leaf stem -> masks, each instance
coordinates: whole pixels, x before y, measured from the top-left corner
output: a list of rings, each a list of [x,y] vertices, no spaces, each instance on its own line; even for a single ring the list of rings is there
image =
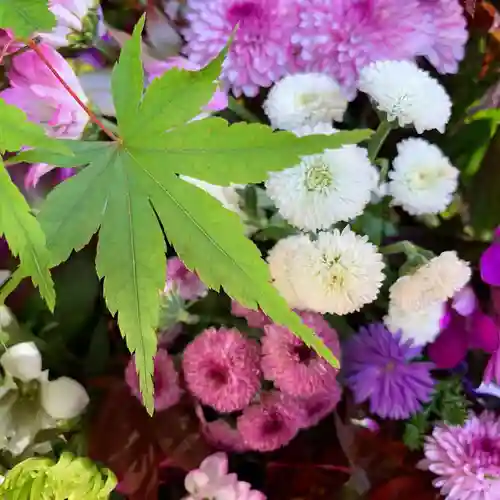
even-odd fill
[[[18,286],[25,277],[25,274],[20,271],[22,270],[18,267],[5,283],[0,288],[0,304],[4,304],[7,298]]]
[[[92,122],[98,126],[112,141],[118,142],[122,141],[103,124],[95,114],[76,94],[69,86],[45,56],[34,40],[30,39],[27,43],[30,48],[34,51],[41,60],[66,90],[87,114]]]
[[[386,119],[382,119],[380,122],[378,127],[368,143],[368,154],[369,158],[372,163],[376,160],[378,154],[381,148],[393,127],[393,124]]]

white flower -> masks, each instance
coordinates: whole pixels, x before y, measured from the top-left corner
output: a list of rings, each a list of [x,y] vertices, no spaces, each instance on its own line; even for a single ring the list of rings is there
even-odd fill
[[[41,405],[48,415],[56,419],[69,419],[74,418],[80,415],[89,403],[89,398],[87,393],[83,386],[73,379],[66,377],[61,377],[52,381],[42,384],[41,389]]]
[[[356,311],[376,299],[384,277],[384,263],[381,255],[373,244],[369,243],[367,237],[357,235],[347,227],[341,233],[337,228],[332,232],[319,232],[317,239],[313,243],[313,249],[308,249],[309,253],[307,257],[296,258],[296,263],[292,269],[293,273],[290,279],[294,285],[303,308],[322,313],[329,313],[343,315]]]
[[[451,114],[451,101],[443,86],[426,72],[410,61],[376,61],[364,67],[361,71],[358,85],[359,89],[369,95],[375,102],[378,109],[386,113],[389,120],[397,120],[401,127],[413,124],[418,133],[422,133],[426,130],[436,129],[443,133]]]
[[[8,348],[4,354],[0,358],[0,362],[5,371],[13,377],[25,382],[38,379],[42,372],[42,360],[41,355],[34,342],[23,342]]]
[[[401,206],[410,214],[417,215],[438,213],[446,209],[451,202],[453,194],[457,190],[459,171],[451,163],[438,147],[421,138],[411,138],[401,141],[397,146],[398,153],[393,163],[393,169],[389,174],[389,192],[394,198],[392,204]]]
[[[10,271],[6,270],[0,270],[0,286],[4,284],[10,276],[11,275]]]
[[[269,253],[267,260],[269,265],[270,272],[274,285],[291,308],[304,308],[294,281],[295,269],[306,265],[310,256],[315,254],[315,247],[307,235],[294,235],[279,240]]]
[[[293,130],[304,125],[315,125],[323,122],[342,121],[348,103],[338,83],[328,75],[319,73],[306,73],[302,74],[288,75],[274,85],[270,92],[264,104],[264,110],[268,117],[273,128],[288,130]]]
[[[266,183],[267,194],[272,199],[279,211],[280,215],[292,224],[302,229],[313,231],[327,228],[340,221],[347,221],[360,215],[371,199],[371,193],[378,185],[378,175],[376,170],[370,163],[366,150],[357,146],[349,145],[333,150],[327,149],[322,153],[303,157],[300,165],[278,172],[271,172]]]
[[[399,307],[391,302],[389,306],[388,314],[384,319],[386,326],[394,334],[401,330],[403,340],[412,340],[416,346],[421,346],[434,341],[440,332],[440,321],[445,311],[445,302],[435,302],[425,308],[405,309]]]
[[[470,279],[471,271],[468,263],[459,259],[455,251],[447,251],[432,259],[427,263],[420,267],[412,274],[400,277],[390,288],[390,302],[398,309],[409,311],[416,311],[424,309],[437,302],[442,303],[451,298],[465,286]]]
[[[339,131],[335,128],[329,123],[318,123],[314,125],[306,124],[292,130],[292,132],[298,137],[313,135],[331,135]]]

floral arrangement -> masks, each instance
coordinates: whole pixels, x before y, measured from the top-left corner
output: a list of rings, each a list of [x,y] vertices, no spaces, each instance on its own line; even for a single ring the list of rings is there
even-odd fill
[[[498,176],[500,15],[488,1],[418,0],[6,0],[0,4],[0,485],[1,498],[57,500],[95,499],[276,500],[297,498],[497,500],[500,496],[500,185]]]

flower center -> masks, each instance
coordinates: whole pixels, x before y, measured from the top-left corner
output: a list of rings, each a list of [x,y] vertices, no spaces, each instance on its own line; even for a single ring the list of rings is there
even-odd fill
[[[264,434],[270,435],[275,434],[281,431],[283,427],[283,423],[281,417],[275,413],[270,415],[263,425],[262,430]]]
[[[484,468],[490,466],[497,468],[500,467],[500,443],[497,439],[493,439],[489,437],[482,437],[477,439],[470,444],[471,451],[470,456],[473,457],[474,464],[479,468]],[[496,473],[494,479],[498,479],[499,477]]]
[[[226,368],[222,366],[214,364],[207,372],[207,376],[215,385],[220,386],[227,384],[228,380],[228,372]]]
[[[227,18],[231,25],[235,25],[238,23],[246,23],[251,20],[256,20],[260,19],[263,15],[263,10],[261,5],[255,2],[249,1],[235,2],[227,11]]]
[[[306,345],[302,343],[301,345],[294,346],[293,349],[293,353],[298,359],[300,363],[307,363],[312,360],[315,356],[314,352],[307,346]]]
[[[332,173],[321,157],[316,157],[313,161],[306,169],[304,182],[305,186],[308,191],[323,191],[329,188],[333,183]]]
[[[414,174],[412,180],[414,185],[419,189],[428,189],[434,185],[443,177],[443,173],[441,169],[434,167],[427,167],[423,168]]]

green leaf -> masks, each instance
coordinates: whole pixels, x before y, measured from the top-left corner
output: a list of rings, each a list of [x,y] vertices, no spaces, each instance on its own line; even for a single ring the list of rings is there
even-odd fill
[[[19,256],[23,272],[32,277],[33,283],[38,287],[41,294],[47,303],[49,309],[53,310],[55,305],[55,292],[49,269],[50,257],[45,245],[45,237],[36,219],[32,214],[29,206],[24,197],[13,183],[2,162],[0,160],[0,235],[5,235],[10,249],[14,255]]]
[[[290,309],[271,283],[268,268],[256,246],[244,236],[244,228],[238,216],[222,207],[220,203],[202,190],[179,178],[178,174],[189,174],[226,184],[241,182],[260,182],[266,179],[269,170],[277,170],[292,166],[299,161],[301,155],[320,152],[325,148],[362,140],[370,134],[364,131],[300,138],[286,132],[274,132],[260,125],[238,125],[230,127],[220,119],[208,119],[188,125],[181,125],[211,96],[221,60],[216,71],[210,66],[200,73],[174,72],[171,78],[164,77],[146,93],[139,108],[136,130],[131,136],[132,114],[124,107],[118,117],[118,128],[122,138],[120,142],[99,144],[75,141],[69,146],[74,154],[73,164],[88,166],[53,190],[42,206],[39,217],[56,265],[67,258],[73,250],[82,248],[97,231],[99,236],[96,264],[99,277],[104,279],[104,295],[110,311],[118,316],[118,323],[130,350],[134,353],[144,400],[149,411],[153,412],[153,357],[156,351],[156,329],[159,318],[160,294],[165,279],[165,243],[162,231],[189,268],[196,270],[207,285],[216,290],[223,288],[232,297],[248,307],[260,307],[277,323],[287,326],[335,366],[339,363],[317,336]],[[132,75],[137,66],[140,24],[130,44],[124,47],[115,79],[115,97],[118,107],[124,105],[129,83],[133,107],[138,99],[137,83]],[[65,155],[51,154],[50,163],[62,166],[71,166]],[[42,159],[43,151],[22,153],[19,158]]]
[[[56,25],[56,18],[48,8],[48,0],[2,0],[0,3],[0,28],[7,29],[11,29],[17,38],[27,38],[36,32],[50,32]]]

